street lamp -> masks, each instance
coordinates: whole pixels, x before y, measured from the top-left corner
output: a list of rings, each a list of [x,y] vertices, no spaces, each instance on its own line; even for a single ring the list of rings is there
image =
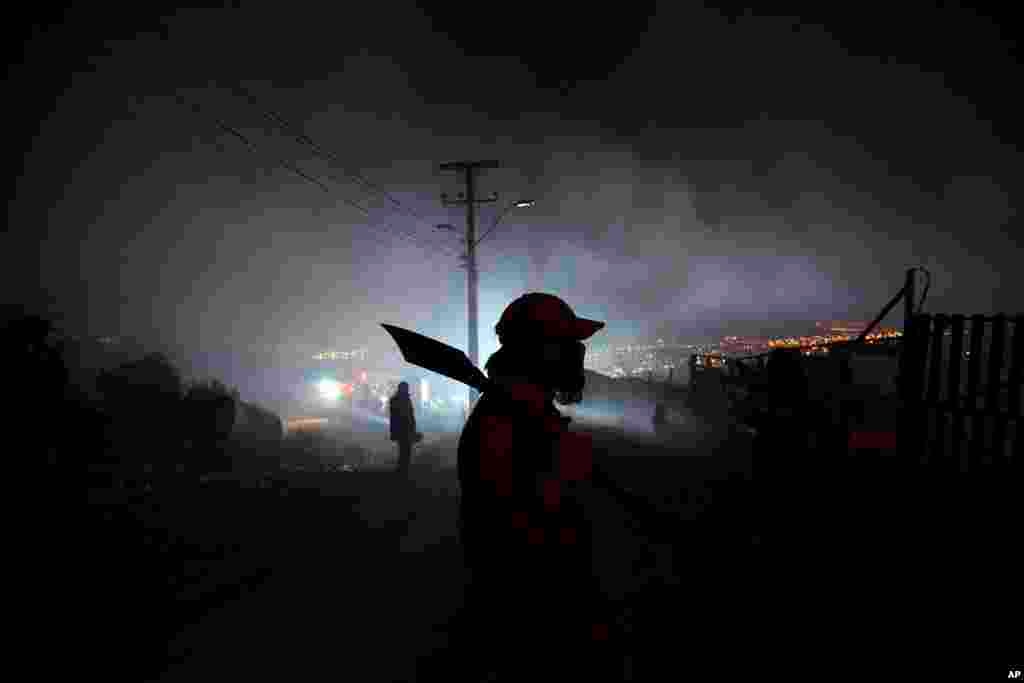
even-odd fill
[[[491,227],[473,244],[474,248],[478,244],[497,227],[501,220],[514,208],[531,208],[535,203],[535,201],[531,199],[520,199],[509,204],[499,216],[495,220]]]
[[[491,232],[495,229],[503,218],[513,209],[530,208],[536,203],[533,199],[521,199],[510,203],[499,215],[484,234],[472,244],[473,249]],[[433,227],[438,230],[457,231],[459,230],[453,225],[445,223],[443,224],[437,224]],[[464,254],[463,259],[467,258]]]
[[[472,189],[471,189],[467,218],[466,251],[462,258],[466,266],[468,278],[467,285],[468,320],[469,332],[469,358],[475,365],[477,358],[477,286],[476,246],[493,231],[504,217],[514,208],[527,208],[533,206],[535,202],[531,199],[520,199],[512,202],[500,213],[491,226],[480,238],[474,241],[470,241],[475,235],[475,227]],[[449,224],[436,224],[434,229],[456,231],[455,227]],[[477,394],[476,390],[471,388],[469,394],[471,404],[476,398]],[[494,201],[498,199],[496,194],[489,199],[480,201]],[[472,188],[471,180],[472,176],[468,175],[469,188]],[[447,197],[442,195],[443,201]]]

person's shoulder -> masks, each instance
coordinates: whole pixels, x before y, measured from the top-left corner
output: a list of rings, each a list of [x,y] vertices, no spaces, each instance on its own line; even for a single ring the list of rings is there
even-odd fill
[[[488,430],[500,429],[504,431],[514,430],[517,422],[514,407],[506,402],[496,397],[492,397],[489,401],[482,396],[471,414],[467,423],[467,427],[471,425]]]

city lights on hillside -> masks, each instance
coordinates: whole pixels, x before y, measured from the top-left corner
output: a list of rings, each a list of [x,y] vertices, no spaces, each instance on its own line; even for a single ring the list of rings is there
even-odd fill
[[[365,361],[369,350],[365,348],[360,348],[355,350],[345,351],[339,351],[331,350],[318,352],[313,355],[312,359],[318,361],[328,361],[351,360],[359,359]]]
[[[769,340],[768,345],[769,349],[782,348],[799,348],[803,349],[810,348],[815,349],[824,345],[828,344],[854,341],[860,333],[858,331],[857,335],[844,333],[836,333],[825,335],[777,338]],[[901,331],[891,328],[883,328],[870,334],[865,339],[870,345],[886,340],[899,338],[903,336]]]

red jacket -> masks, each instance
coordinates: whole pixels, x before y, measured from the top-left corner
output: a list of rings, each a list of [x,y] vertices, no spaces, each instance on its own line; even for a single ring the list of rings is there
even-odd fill
[[[460,438],[458,453],[458,472],[462,496],[461,507],[463,527],[472,537],[478,528],[492,537],[500,536],[503,541],[532,546],[562,546],[588,542],[585,517],[570,495],[573,483],[589,479],[593,446],[588,436],[570,432],[567,427],[570,418],[563,418],[538,388],[528,384],[510,386],[512,399],[483,394],[472,413]]]
[[[468,564],[494,581],[498,591],[533,585],[524,595],[562,603],[546,613],[589,615],[594,638],[607,638],[603,607],[593,574],[590,525],[584,510],[572,495],[575,485],[590,478],[593,445],[589,436],[568,431],[569,418],[563,418],[539,388],[528,384],[507,385],[510,396],[483,394],[465,425],[458,447],[458,473],[460,484],[460,530]]]

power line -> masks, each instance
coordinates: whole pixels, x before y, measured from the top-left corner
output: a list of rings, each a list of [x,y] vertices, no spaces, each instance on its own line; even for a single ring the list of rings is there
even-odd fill
[[[209,117],[218,128],[241,141],[255,154],[259,155],[259,151],[255,144],[243,133],[217,117],[205,113],[200,106],[179,95],[177,99],[197,113]],[[292,163],[284,159],[276,159],[275,165],[295,173],[307,181],[315,184],[323,190],[329,193],[329,188],[323,183],[307,174]]]
[[[298,125],[291,122],[279,112],[266,109],[249,88],[238,84],[228,87],[233,93],[249,101],[272,126],[293,139],[308,147],[315,157],[342,169],[342,174],[354,181],[372,194],[381,196],[400,212],[411,216],[425,225],[430,224],[424,217],[413,209],[405,206],[391,195],[382,187],[372,182],[358,173],[345,169],[345,164],[338,156],[317,143]],[[418,237],[414,231],[402,230],[413,240]],[[345,183],[328,173],[325,174],[340,185]],[[454,252],[443,250],[455,256]],[[433,245],[437,243],[426,243]]]
[[[310,149],[315,156],[342,169],[344,175],[372,193],[382,196],[401,212],[409,215],[425,225],[429,225],[428,221],[413,209],[407,207],[380,186],[373,183],[360,174],[346,169],[343,161],[335,154],[315,142],[300,126],[293,123],[277,111],[265,108],[251,90],[241,85],[235,84],[228,88],[236,95],[249,101],[273,127]],[[407,230],[402,232],[415,240],[416,233]],[[325,174],[337,183],[344,184],[335,177]],[[444,250],[454,256],[453,252]],[[427,242],[433,245],[437,243]]]
[[[178,101],[196,112],[211,119],[220,130],[243,142],[253,154],[260,156],[259,148],[245,134],[217,117],[205,112],[203,107],[180,95]],[[380,226],[397,237],[402,238],[420,248],[450,257],[457,255],[452,251],[441,247],[437,245],[420,241],[417,236],[398,231],[388,223]],[[287,160],[278,158],[275,162],[275,166],[283,168],[314,184],[326,193],[330,194],[330,188],[318,179],[306,173],[294,163]],[[358,210],[365,216],[372,219],[369,209],[352,200],[342,197],[338,197],[346,204]],[[370,233],[365,234],[381,244],[387,244]],[[328,176],[331,180],[338,181]]]
[[[435,243],[424,241],[420,242],[420,236],[408,230],[404,230],[389,223],[387,224],[392,231],[417,243],[442,251],[450,256],[456,256],[456,252]],[[357,205],[353,200],[344,200],[352,206],[356,206],[368,217],[372,216],[370,209]],[[323,173],[327,178],[340,186],[345,184],[328,171]]]
[[[424,217],[413,209],[406,206],[383,188],[369,180],[359,173],[345,169],[345,164],[336,154],[318,144],[306,133],[302,127],[291,122],[277,111],[264,107],[249,88],[236,84],[229,88],[236,94],[247,100],[255,107],[260,110],[261,114],[277,128],[287,135],[311,149],[317,156],[324,160],[335,164],[342,169],[343,174],[361,185],[369,191],[385,198],[396,208],[425,224],[430,224]]]

